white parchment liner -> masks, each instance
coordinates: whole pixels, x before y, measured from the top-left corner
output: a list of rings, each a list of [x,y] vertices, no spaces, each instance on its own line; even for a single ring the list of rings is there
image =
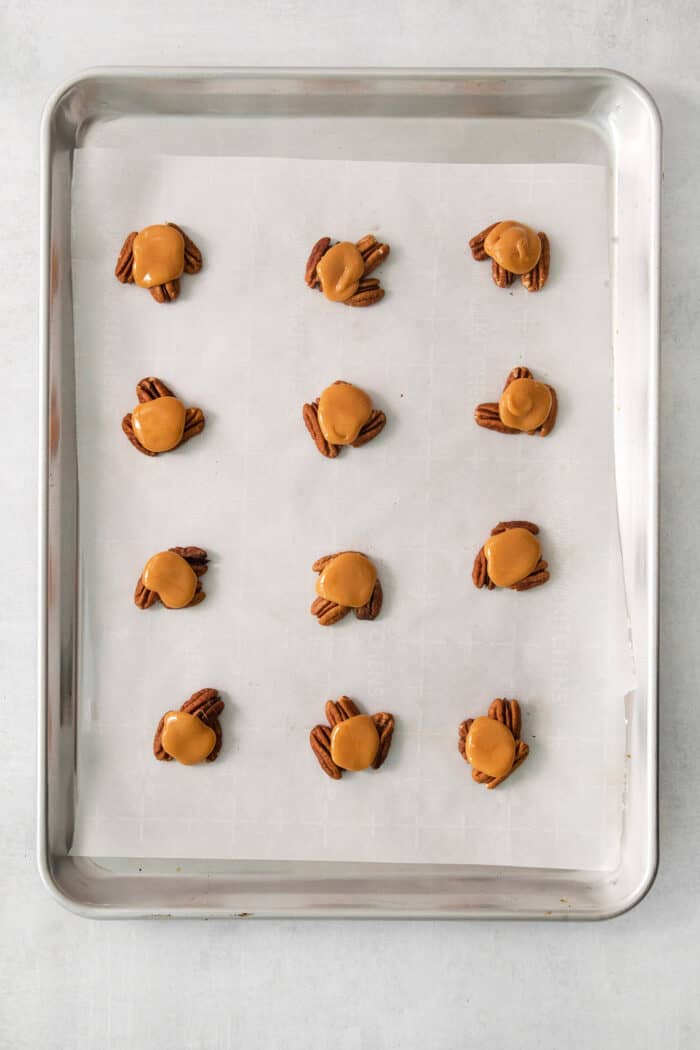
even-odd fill
[[[472,863],[599,868],[613,863],[619,851],[624,750],[623,693],[633,685],[615,508],[606,178],[603,167],[575,165],[460,165],[132,155],[88,148],[75,153],[73,239],[80,500],[81,592],[77,825],[73,853],[92,855]],[[327,780],[308,749],[308,729],[322,717],[324,701],[345,692],[369,711],[390,709],[398,719],[394,745],[382,771]],[[356,311],[328,302],[302,284],[306,254],[319,235],[355,239],[370,230],[391,242],[392,255],[380,274],[388,296],[377,308]],[[205,269],[183,281],[180,302],[159,307],[144,290],[120,286],[112,275],[117,252],[127,231],[170,219],[184,226],[204,252]],[[502,694],[521,698],[531,758],[495,793],[475,785],[457,751],[457,725]],[[310,566],[316,556],[351,546],[376,559],[386,596],[380,620],[321,629],[307,611],[315,588]],[[465,248],[468,237],[492,221],[515,216],[550,232],[553,274],[543,294],[498,290]],[[328,462],[318,455],[301,421],[301,405],[338,377],[366,387],[390,421],[378,441]],[[538,521],[553,580],[533,593],[477,592],[470,580],[472,558],[494,524],[505,517]],[[204,435],[156,461],[138,454],[120,432],[121,416],[134,407],[136,381],[157,374],[208,417]],[[161,713],[210,684],[223,692],[224,749],[215,764],[192,768],[154,761],[151,736]],[[525,363],[560,393],[560,419],[551,438],[503,437],[474,426],[473,405],[496,398],[509,369]],[[178,543],[202,545],[211,553],[206,603],[189,611],[139,610],[132,603],[133,587],[149,554]]]

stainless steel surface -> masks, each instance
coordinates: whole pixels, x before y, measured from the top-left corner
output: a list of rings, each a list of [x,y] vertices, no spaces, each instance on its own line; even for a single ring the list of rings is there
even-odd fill
[[[58,91],[47,107],[42,128],[42,408],[40,517],[39,863],[45,884],[61,901],[78,912],[96,916],[187,915],[214,916],[282,915],[599,918],[619,913],[639,901],[653,881],[657,860],[657,505],[660,126],[655,106],[643,89],[625,77],[604,71],[225,71],[118,70],[90,73]],[[148,135],[154,120],[172,152],[287,155],[291,127],[296,156],[341,156],[350,142],[353,159],[376,156],[376,123],[386,125],[384,159],[517,162],[560,161],[605,163],[610,176],[613,319],[611,337],[615,371],[615,445],[619,522],[638,687],[626,700],[628,741],[621,864],[616,870],[600,872],[474,867],[175,861],[69,857],[75,796],[77,588],[77,489],[70,241],[70,183],[73,149],[86,143],[131,148]]]

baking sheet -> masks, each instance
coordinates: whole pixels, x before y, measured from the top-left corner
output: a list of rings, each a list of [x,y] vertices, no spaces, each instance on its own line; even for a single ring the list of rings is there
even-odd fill
[[[625,693],[633,684],[615,510],[606,176],[603,167],[576,165],[503,166],[287,161],[281,159],[173,157],[88,149],[76,151],[72,204],[81,539],[78,798],[74,855],[474,863],[609,868],[618,856],[622,812]],[[390,709],[398,717],[394,746],[382,772],[328,781],[307,748],[308,729],[321,719],[324,701],[345,691],[368,710]],[[381,272],[388,297],[367,312],[344,309],[306,290],[300,277],[309,246],[318,236],[357,237],[371,229],[392,243],[392,256]],[[205,270],[184,282],[181,302],[159,308],[143,290],[118,286],[111,272],[125,232],[169,218],[184,225],[204,251]],[[476,788],[456,750],[456,725],[504,693],[522,699],[531,758],[497,793]],[[520,216],[552,233],[553,273],[545,294],[499,291],[466,251],[466,238],[494,218]],[[320,629],[309,614],[315,557],[346,546],[366,550],[377,562],[387,598],[380,620]],[[390,420],[377,442],[328,462],[316,453],[301,422],[301,404],[339,376],[366,387]],[[135,405],[134,385],[145,374],[159,374],[187,403],[202,405],[209,420],[204,435],[174,454],[153,460],[137,455],[120,432],[120,417]],[[474,553],[499,518],[538,520],[553,581],[530,594],[476,592],[469,579]],[[149,747],[158,716],[206,684],[225,695],[224,750],[215,765],[192,769],[156,763]],[[473,404],[495,398],[509,369],[520,362],[557,387],[562,411],[557,429],[547,441],[501,437],[474,427]],[[131,602],[133,586],[150,553],[188,542],[207,547],[212,559],[203,606],[181,612],[139,611]]]

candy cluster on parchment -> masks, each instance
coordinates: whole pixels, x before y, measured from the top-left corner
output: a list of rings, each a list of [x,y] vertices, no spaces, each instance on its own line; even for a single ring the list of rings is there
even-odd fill
[[[314,726],[310,734],[311,747],[324,772],[333,779],[340,780],[343,772],[380,768],[388,754],[394,730],[394,716],[386,712],[365,716],[346,695],[325,705],[327,724]],[[174,302],[179,296],[181,276],[202,270],[202,254],[180,226],[167,222],[127,234],[114,271],[119,282],[147,288],[158,303]],[[378,304],[386,294],[374,272],[390,255],[390,247],[370,233],[356,242],[321,237],[313,246],[305,270],[305,283],[331,301],[356,308]],[[318,451],[327,459],[336,459],[344,446],[363,448],[381,434],[388,420],[364,390],[345,380],[336,380],[302,408],[304,423]],[[374,621],[382,609],[383,594],[375,563],[363,552],[348,550],[320,557],[311,567],[317,575],[316,596],[309,610],[321,626],[335,626],[352,611],[358,620]],[[151,375],[137,383],[138,406],[124,416],[121,427],[133,447],[150,458],[172,451],[203,432],[206,417],[199,407],[188,408],[160,378]],[[526,521],[504,521],[495,526],[475,558],[472,575],[476,588],[528,591],[549,581],[548,563],[542,558],[538,526]],[[518,700],[493,700],[487,715],[464,721],[459,729],[459,751],[472,768],[473,779],[492,788],[503,782],[528,756],[528,748],[521,738],[521,714]],[[475,260],[491,259],[493,283],[507,289],[518,275],[527,291],[541,291],[549,277],[550,249],[548,236],[514,220],[494,222],[469,242]],[[190,765],[217,759],[223,737],[219,719],[225,705],[217,690],[209,688],[197,691],[180,708],[166,712],[158,723],[153,746],[156,759]],[[558,400],[553,386],[537,381],[525,366],[517,366],[509,373],[499,401],[478,404],[473,415],[478,426],[507,435],[522,433],[546,437],[557,420]],[[141,611],[159,604],[170,610],[195,607],[205,599],[201,578],[208,570],[208,555],[202,547],[171,547],[150,556],[139,577],[133,599]]]

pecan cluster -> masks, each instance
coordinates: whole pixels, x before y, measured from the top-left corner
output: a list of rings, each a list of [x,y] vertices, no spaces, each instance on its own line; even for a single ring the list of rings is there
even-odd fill
[[[494,699],[488,709],[488,717],[494,719],[507,727],[515,738],[515,751],[513,763],[509,771],[500,777],[492,777],[472,767],[472,777],[475,782],[486,785],[488,789],[493,789],[503,782],[525,761],[529,753],[529,747],[521,738],[522,720],[519,702],[514,699]],[[467,737],[474,720],[470,718],[461,723],[459,727],[458,744],[459,751],[463,758],[468,761],[465,750]]]

